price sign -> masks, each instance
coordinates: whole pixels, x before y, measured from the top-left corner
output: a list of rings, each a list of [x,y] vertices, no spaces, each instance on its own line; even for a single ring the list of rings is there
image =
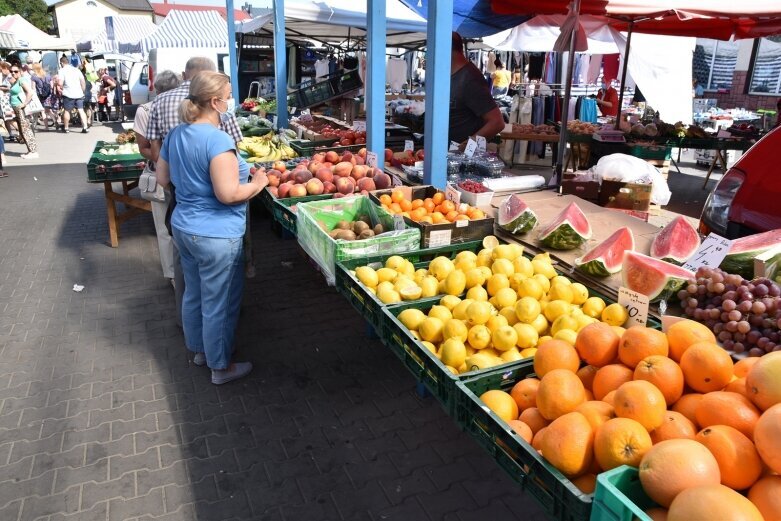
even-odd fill
[[[404,151],[414,151],[414,142],[411,140],[405,140]]]
[[[477,152],[480,153],[484,153],[486,152],[487,142],[484,136],[477,136],[476,143],[477,141]]]
[[[406,224],[402,215],[398,214],[394,214],[393,219],[394,230],[402,230],[406,229]]]
[[[447,200],[453,202],[457,207],[460,203],[460,199],[461,195],[459,191],[451,184],[447,184],[446,190],[445,191],[445,195]]]
[[[365,131],[366,129],[366,122],[364,121],[354,121],[353,124],[353,129],[356,131]]]
[[[712,233],[705,238],[697,252],[684,263],[683,268],[696,272],[699,267],[718,267],[721,263],[731,248],[732,242],[729,240]]]
[[[470,138],[467,143],[464,154],[468,157],[472,157],[477,150],[477,142],[474,140]]]
[[[429,236],[429,240],[428,247],[432,247],[447,246],[451,244],[452,230],[439,230],[430,232]]]
[[[449,151],[457,151],[459,148],[460,144],[454,141],[452,141],[450,142]]]
[[[375,152],[371,151],[367,151],[366,156],[366,164],[369,166],[373,167],[377,167],[377,155]]]
[[[424,161],[416,161],[414,166],[415,166],[416,169],[423,169],[424,167]]]
[[[618,303],[627,309],[628,317],[627,322],[623,325],[626,327],[631,327],[635,325],[645,326],[647,322],[649,305],[649,297],[624,287],[620,287],[618,293]]]
[[[290,114],[294,114],[296,110],[296,107],[292,106],[290,107],[289,108],[289,112]]]

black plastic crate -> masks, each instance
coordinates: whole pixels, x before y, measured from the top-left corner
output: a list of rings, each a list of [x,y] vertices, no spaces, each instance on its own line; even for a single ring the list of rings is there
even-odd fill
[[[332,198],[332,194],[324,194],[320,195],[313,195],[295,198],[272,199],[271,208],[274,220],[280,224],[282,228],[295,236],[296,234],[296,204],[304,202],[313,201]]]

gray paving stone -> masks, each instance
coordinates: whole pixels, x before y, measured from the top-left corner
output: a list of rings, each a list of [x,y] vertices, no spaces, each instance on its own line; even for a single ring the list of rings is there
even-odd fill
[[[136,496],[136,478],[134,474],[128,473],[119,478],[101,482],[86,482],[82,487],[81,503],[80,508],[84,510],[92,509],[95,505],[101,502],[106,502],[111,499],[121,497],[126,499],[130,499]],[[142,512],[145,510],[140,510],[137,512]]]
[[[143,453],[131,456],[111,456],[109,459],[109,479],[115,479],[120,477],[126,473],[141,470],[155,470],[160,468],[160,461],[159,452],[157,447],[153,447]]]
[[[164,513],[163,490],[159,488],[149,492],[149,494],[130,499],[113,499],[109,501],[109,521],[122,521],[140,511],[155,515],[159,515]]]

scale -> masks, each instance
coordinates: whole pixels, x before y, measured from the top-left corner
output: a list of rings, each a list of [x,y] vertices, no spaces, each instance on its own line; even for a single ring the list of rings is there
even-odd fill
[[[600,130],[592,135],[592,138],[596,141],[602,142],[619,143],[626,143],[625,137],[623,132],[619,130],[612,130],[606,129],[604,130]]]

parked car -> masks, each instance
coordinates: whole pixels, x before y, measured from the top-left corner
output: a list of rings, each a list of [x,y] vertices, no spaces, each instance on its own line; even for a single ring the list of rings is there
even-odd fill
[[[728,170],[707,199],[700,220],[700,232],[705,235],[712,232],[730,239],[781,228],[781,178],[776,154],[781,148],[781,127],[776,127],[758,141]]]

